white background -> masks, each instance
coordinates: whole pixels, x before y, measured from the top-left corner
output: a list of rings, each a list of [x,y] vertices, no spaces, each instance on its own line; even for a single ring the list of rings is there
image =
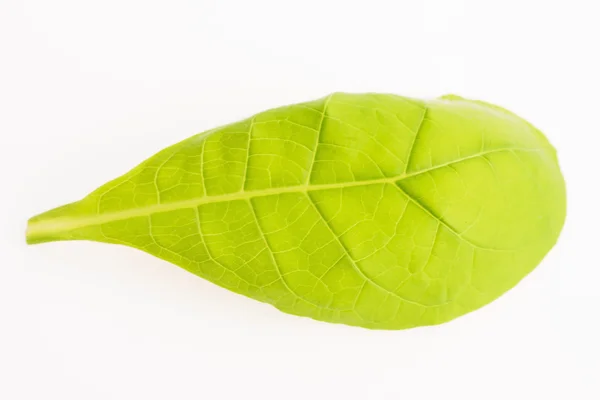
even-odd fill
[[[438,1],[251,1],[0,0],[0,399],[304,399],[600,399],[600,295],[598,163],[600,140],[600,78],[598,10],[596,0]],[[375,331],[321,323],[280,313],[271,307],[228,292],[159,259],[125,247],[79,242],[66,242],[27,247],[24,242],[25,221],[34,214],[77,199],[166,146],[201,131],[248,116],[266,108],[320,97],[333,91],[380,91],[427,98],[449,93],[490,101],[511,109],[540,127],[556,146],[568,186],[569,214],[560,241],[541,265],[516,288],[491,305],[445,325],[402,331]]]

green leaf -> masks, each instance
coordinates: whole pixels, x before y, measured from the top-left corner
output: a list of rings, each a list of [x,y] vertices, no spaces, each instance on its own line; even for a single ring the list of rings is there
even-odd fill
[[[123,176],[106,184],[79,201],[38,215],[29,221],[27,236],[29,244],[61,240],[88,240],[132,246],[171,262],[218,285],[272,305],[285,312],[325,321],[381,329],[398,329],[441,323],[481,307],[514,286],[540,262],[557,240],[565,218],[565,187],[554,149],[537,129],[517,116],[497,106],[452,95],[426,101],[386,94],[356,94],[336,93],[318,100],[269,110],[247,119],[194,136],[156,154]]]

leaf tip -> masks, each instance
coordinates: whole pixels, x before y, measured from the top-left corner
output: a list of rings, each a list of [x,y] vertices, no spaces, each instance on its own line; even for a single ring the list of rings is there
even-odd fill
[[[465,98],[455,94],[445,94],[447,95],[440,96],[439,99],[444,100],[454,101],[461,100],[465,100]]]

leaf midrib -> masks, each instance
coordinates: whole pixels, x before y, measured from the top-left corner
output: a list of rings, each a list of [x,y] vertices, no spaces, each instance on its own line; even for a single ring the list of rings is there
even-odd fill
[[[451,165],[490,154],[509,151],[536,152],[543,150],[538,148],[499,148],[482,152],[441,164],[409,173],[404,173],[397,176],[349,182],[326,184],[308,184],[248,191],[243,190],[239,192],[216,195],[203,196],[186,200],[151,205],[119,211],[80,217],[57,217],[45,220],[30,221],[27,228],[27,236],[42,236],[49,233],[66,232],[81,228],[122,220],[182,209],[191,209],[206,204],[248,199],[288,193],[301,193],[382,184],[395,184],[400,181],[436,170]]]

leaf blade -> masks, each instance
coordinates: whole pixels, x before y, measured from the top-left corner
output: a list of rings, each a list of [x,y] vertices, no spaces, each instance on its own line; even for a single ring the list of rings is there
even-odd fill
[[[456,98],[423,102],[390,95],[359,95],[335,94],[315,101],[266,111],[251,118],[197,135],[170,147],[76,203],[41,214],[28,222],[27,243],[80,239],[125,244],[167,260],[228,289],[271,304],[284,311],[323,320],[382,329],[397,329],[443,322],[488,303],[527,274],[554,244],[564,220],[564,183],[551,145],[526,122],[503,110]],[[543,209],[541,222],[533,219],[535,201],[552,192],[558,201]],[[520,190],[507,202],[512,209],[493,198],[503,191]],[[508,263],[520,265],[506,276],[502,267]],[[489,225],[502,217],[506,226],[500,230]],[[505,214],[527,200],[513,219]],[[525,241],[501,239],[507,234]],[[479,260],[487,260],[483,275]]]

